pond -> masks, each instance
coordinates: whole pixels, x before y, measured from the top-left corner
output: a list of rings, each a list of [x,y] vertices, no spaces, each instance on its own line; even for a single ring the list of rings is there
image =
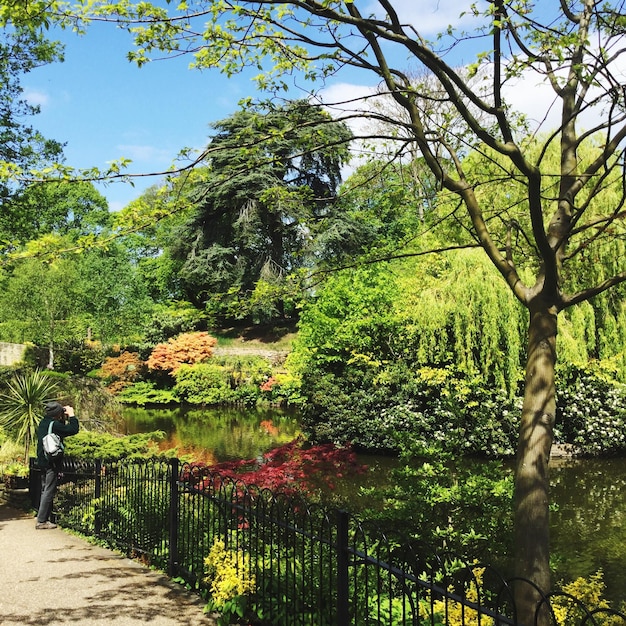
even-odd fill
[[[551,514],[551,551],[555,558],[553,566],[562,577],[569,580],[602,570],[607,588],[607,596],[615,603],[626,602],[626,458],[609,458],[605,459],[585,459],[553,462],[551,469],[551,499],[554,505]]]
[[[299,420],[294,414],[274,409],[243,409],[226,407],[217,409],[189,409],[183,408],[159,409],[132,408],[128,407],[124,410],[125,434],[130,434],[160,431],[165,432],[165,438],[160,444],[162,449],[176,449],[178,457],[188,456],[194,460],[212,464],[225,461],[256,458],[275,447],[290,442],[300,434]]]
[[[626,601],[626,458],[605,459],[553,460],[551,464],[551,498],[553,505],[551,515],[553,568],[556,572],[556,579],[567,581],[602,570],[607,588],[606,597],[616,604]],[[293,440],[300,432],[298,415],[273,409],[246,409],[230,408],[208,409],[154,409],[126,408],[124,413],[127,434],[163,430],[167,437],[161,444],[164,449],[176,448],[178,456],[188,455],[195,460],[214,463],[230,460],[256,458],[273,448]],[[395,462],[387,457],[367,456],[362,459],[372,470],[369,476],[381,481]]]

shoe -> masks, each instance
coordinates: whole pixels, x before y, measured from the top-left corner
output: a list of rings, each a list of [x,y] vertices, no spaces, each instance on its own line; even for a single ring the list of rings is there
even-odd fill
[[[47,522],[40,523],[36,523],[36,529],[53,529],[57,528],[57,525],[49,521],[45,521]]]

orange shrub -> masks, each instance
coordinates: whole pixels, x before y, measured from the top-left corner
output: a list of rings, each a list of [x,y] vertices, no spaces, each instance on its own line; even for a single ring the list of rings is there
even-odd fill
[[[193,332],[191,333],[184,333],[163,343],[156,345],[147,361],[148,368],[152,370],[159,370],[170,373],[175,373],[181,365],[186,364],[192,365],[206,361],[212,356],[214,347],[217,343],[217,339],[204,332]]]
[[[104,361],[98,372],[99,376],[107,381],[107,386],[112,392],[117,392],[132,383],[142,378],[145,368],[145,364],[136,353],[124,351],[119,356],[111,357],[107,357]]]

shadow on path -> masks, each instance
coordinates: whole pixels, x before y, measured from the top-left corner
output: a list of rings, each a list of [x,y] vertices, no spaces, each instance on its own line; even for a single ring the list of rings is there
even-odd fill
[[[112,625],[120,626],[146,624],[153,626],[198,625],[215,625],[215,620],[203,614],[201,599],[172,582],[165,576],[114,552],[91,544],[58,528],[53,530],[36,530],[34,516],[0,503],[0,622],[1,626],[64,624],[83,624],[91,626]]]

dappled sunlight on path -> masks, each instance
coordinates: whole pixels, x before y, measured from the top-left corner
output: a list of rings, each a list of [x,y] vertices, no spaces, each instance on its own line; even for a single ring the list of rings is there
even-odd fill
[[[114,552],[94,545],[59,528],[52,530],[36,530],[34,516],[0,503],[0,583],[2,590],[0,597],[0,622],[2,626],[62,624],[75,624],[130,626],[145,624],[152,626],[210,626],[217,623],[202,612],[203,603],[201,599],[167,579],[165,575],[148,569],[140,564]]]

